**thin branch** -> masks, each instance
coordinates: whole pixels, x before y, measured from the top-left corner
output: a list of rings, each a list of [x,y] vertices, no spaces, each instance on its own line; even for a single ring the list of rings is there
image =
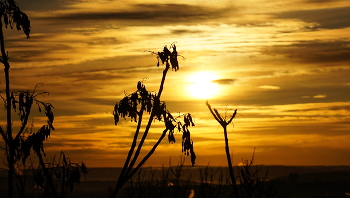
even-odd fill
[[[131,157],[134,152],[134,148],[135,149],[138,136],[142,122],[143,113],[145,108],[145,106],[143,103],[140,109],[140,112],[138,122],[138,124],[135,132],[133,141],[126,160],[121,173],[118,180],[118,183],[120,179],[121,181],[127,171]]]
[[[208,107],[211,113],[216,120],[217,120],[221,125],[220,120],[213,111],[210,104],[209,104],[207,100],[206,104]]]
[[[155,114],[154,109],[153,107],[148,123],[145,129],[144,133],[136,151],[132,161],[131,162],[128,169],[126,173],[128,175],[131,171],[133,167],[136,162],[141,151],[141,149],[146,138],[148,134],[150,128],[153,121],[153,118]],[[156,96],[160,101],[160,98],[163,88],[165,81],[166,76],[169,69],[169,66],[166,66],[165,70],[164,68],[162,79],[160,85],[159,91],[157,96]]]
[[[148,153],[140,162],[132,171],[127,177],[126,180],[129,180],[143,165],[149,158],[154,152],[158,146],[164,138],[166,135],[166,131],[167,133],[168,129],[164,129],[162,134],[158,140],[154,145],[150,151]]]
[[[233,119],[236,115],[237,113],[237,109],[236,109],[233,114],[229,121],[228,120],[227,125],[230,124]]]
[[[221,116],[217,110],[217,109],[214,108],[214,112],[215,112],[220,121],[220,124],[225,123],[224,120],[224,118],[223,120]]]
[[[0,127],[0,133],[5,142],[6,146],[8,144],[8,140],[1,126]]]
[[[23,122],[21,127],[14,140],[15,141],[17,141],[23,132],[25,128],[27,125],[28,119],[30,114],[31,108],[29,108],[26,112],[26,114]]]
[[[140,142],[131,162],[130,163],[126,172],[125,175],[129,175],[129,174],[131,171],[136,162],[139,155],[141,151],[141,149],[146,138],[148,134],[148,132],[150,128],[153,121],[154,113],[154,109],[152,109],[152,111],[150,115],[150,117],[144,132],[142,138]]]
[[[166,76],[168,71],[170,67],[167,61],[166,67],[163,72],[163,74],[160,86],[157,97],[160,99],[160,97],[162,93],[165,81]]]

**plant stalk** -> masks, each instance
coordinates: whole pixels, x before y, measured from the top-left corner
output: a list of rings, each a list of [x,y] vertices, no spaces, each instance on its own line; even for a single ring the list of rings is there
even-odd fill
[[[8,59],[5,48],[4,41],[3,30],[2,26],[2,22],[0,19],[0,46],[2,62],[4,65],[5,80],[6,92],[6,108],[7,130],[7,143],[8,157],[7,155],[9,169],[8,172],[8,197],[11,198],[13,197],[13,181],[15,157],[13,145],[14,144],[12,134],[12,127],[11,110],[11,106],[10,85],[10,81],[9,74],[10,64],[8,63]]]

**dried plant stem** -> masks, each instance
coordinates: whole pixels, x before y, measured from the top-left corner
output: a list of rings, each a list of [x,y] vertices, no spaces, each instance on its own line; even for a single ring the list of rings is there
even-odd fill
[[[2,62],[4,65],[4,69],[6,85],[6,108],[7,130],[7,136],[5,140],[7,144],[6,146],[8,166],[9,170],[8,171],[8,197],[11,198],[13,197],[13,181],[15,157],[13,145],[12,129],[11,110],[10,85],[9,72],[10,64],[8,63],[8,59],[5,48],[4,41],[3,30],[2,26],[2,22],[0,19],[0,38],[1,54]],[[6,135],[2,134],[3,138]],[[3,133],[2,129],[1,132]]]
[[[235,197],[238,198],[240,197],[238,191],[237,185],[236,182],[236,178],[235,178],[233,169],[232,164],[229,148],[227,132],[227,125],[229,125],[235,116],[237,111],[236,109],[229,121],[227,121],[221,117],[221,116],[218,111],[214,108],[214,110],[213,110],[207,100],[206,104],[208,108],[213,116],[222,127],[224,129],[224,133],[225,147],[226,154],[228,165],[230,175],[232,183],[234,190]]]
[[[143,144],[146,139],[154,118],[156,114],[154,108],[150,114],[150,117],[146,126],[142,137],[135,152],[136,144],[140,129],[142,123],[142,119],[145,106],[143,104],[139,113],[138,124],[135,132],[133,141],[126,160],[123,167],[122,171],[118,179],[117,184],[110,197],[110,198],[114,198],[126,182],[138,171],[154,152],[160,143],[164,138],[168,129],[164,130],[162,134],[151,150],[148,153],[138,164],[134,169],[134,167],[137,160],[141,151]],[[162,78],[157,96],[156,96],[159,101],[162,93],[167,73],[169,69],[169,66],[165,66],[167,67],[164,69]]]

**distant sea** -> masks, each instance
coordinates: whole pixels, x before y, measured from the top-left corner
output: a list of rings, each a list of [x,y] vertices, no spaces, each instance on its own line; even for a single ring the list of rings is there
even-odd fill
[[[291,174],[299,174],[299,181],[310,181],[315,180],[328,181],[326,180],[332,181],[341,180],[350,181],[350,166],[278,166],[280,165],[267,166],[252,166],[250,169],[255,170],[260,168],[259,173],[262,177],[266,174],[269,179],[276,180],[282,180],[286,179]],[[88,168],[87,180],[102,181],[113,181],[117,180],[122,168],[117,167],[102,167],[100,168],[96,167],[93,168]],[[203,172],[206,167],[204,166],[184,166],[182,170],[183,176],[181,177],[185,178],[190,175],[192,175],[192,181],[200,180],[200,172]],[[156,171],[155,176],[160,176],[162,167],[145,167],[141,170],[145,172],[145,177],[150,176],[150,170]],[[221,168],[224,174],[228,174],[227,167],[218,167],[210,166],[209,169],[214,170]],[[235,167],[235,171],[236,170],[242,167]]]
[[[281,180],[286,179],[291,174],[299,174],[299,181],[306,181],[315,180],[328,181],[326,180],[333,181],[339,180],[346,181],[350,181],[350,166],[298,166],[264,165],[262,166],[252,166],[251,169],[253,170],[260,169],[259,175],[263,176],[266,174],[269,179],[276,180]],[[118,167],[88,167],[88,173],[86,177],[86,181],[115,181],[117,180],[122,168]],[[200,174],[202,170],[202,173],[207,166],[184,166],[182,170],[183,178],[192,175],[192,180],[195,181],[200,180]],[[162,167],[145,167],[141,169],[144,171],[145,177],[151,176],[151,170],[155,171],[155,176],[161,176]],[[220,167],[210,166],[209,169],[214,171],[220,168],[224,174],[228,174],[228,170],[227,167]],[[7,172],[0,169],[0,177],[7,177]],[[233,167],[236,171],[242,167]],[[170,167],[164,167],[166,169]]]

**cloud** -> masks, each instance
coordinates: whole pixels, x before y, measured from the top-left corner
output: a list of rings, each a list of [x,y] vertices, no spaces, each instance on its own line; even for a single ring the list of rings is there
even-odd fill
[[[338,7],[336,8],[315,9],[311,10],[300,10],[283,12],[276,15],[275,17],[279,19],[299,19],[305,22],[315,22],[319,24],[320,24],[320,28],[331,29],[336,29],[350,27],[350,21],[348,20],[350,17],[350,7]]]
[[[204,31],[196,30],[189,30],[183,29],[179,29],[177,30],[171,30],[171,34],[179,35],[186,34],[196,34],[201,33]]]
[[[329,63],[350,62],[350,40],[328,40],[324,41],[320,40],[314,40],[312,41],[301,41],[288,45],[276,45],[264,48],[261,53],[269,55],[283,55],[295,61],[309,63]]]
[[[198,21],[203,20],[216,19],[224,16],[225,10],[230,8],[221,9],[217,9],[209,7],[191,5],[183,4],[136,4],[131,6],[129,10],[109,11],[81,12],[77,12],[61,14],[55,16],[35,17],[35,19],[42,20],[70,21],[108,21],[112,20],[143,21],[152,21],[155,23],[174,23],[190,21]]]
[[[220,84],[227,85],[228,84],[232,84],[237,80],[233,79],[216,79],[218,80],[213,80],[209,82]]]
[[[281,88],[277,86],[267,85],[261,85],[263,86],[259,86],[259,88],[264,89],[277,90],[278,90]]]
[[[313,96],[313,98],[326,98],[326,95],[324,94],[321,94]]]
[[[68,2],[66,0],[63,4],[62,0],[37,0],[29,2],[25,0],[16,0],[16,1],[21,9],[22,10],[25,12],[29,10],[30,11],[41,11],[56,10],[65,8],[67,6]]]
[[[317,111],[324,111],[328,110],[335,111],[350,111],[350,105],[348,103],[344,103],[334,104],[330,103],[326,105],[325,104],[327,103],[323,103],[322,105],[315,107],[310,108],[308,107],[300,109],[294,109],[286,110],[286,112],[300,112]],[[306,104],[305,106],[307,106]]]
[[[317,4],[322,3],[326,3],[335,2],[339,0],[307,0],[304,2],[309,3],[313,3]]]

